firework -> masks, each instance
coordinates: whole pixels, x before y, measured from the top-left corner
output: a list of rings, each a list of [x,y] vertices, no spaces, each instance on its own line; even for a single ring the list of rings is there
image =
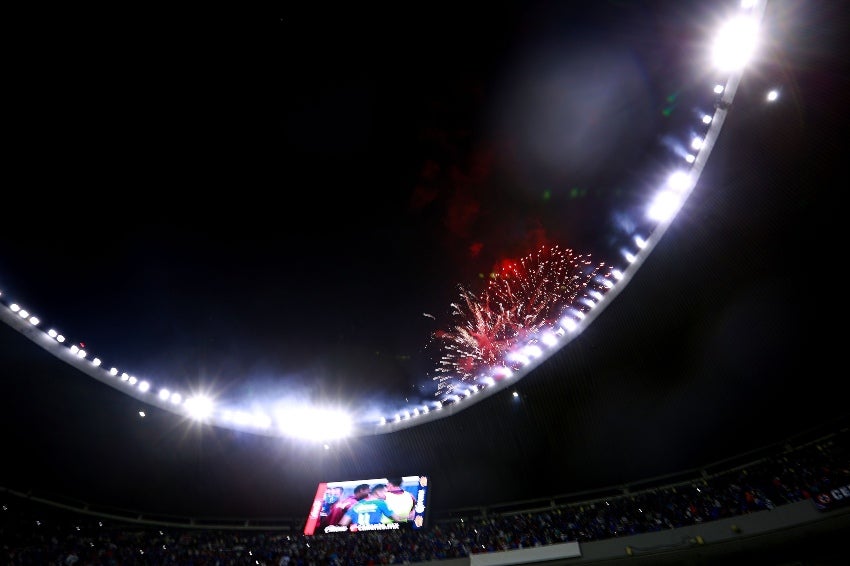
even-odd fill
[[[505,358],[517,347],[535,343],[543,330],[554,327],[569,307],[583,311],[589,308],[582,300],[592,291],[603,293],[608,289],[602,284],[604,263],[592,264],[589,255],[576,255],[572,250],[551,246],[545,246],[515,262],[506,263],[500,270],[492,275],[485,289],[477,294],[460,285],[460,300],[451,304],[450,313],[456,322],[450,331],[439,331],[433,336],[441,343],[442,353],[437,369],[437,396],[449,394],[463,384],[471,384],[490,375],[497,367],[509,365]]]

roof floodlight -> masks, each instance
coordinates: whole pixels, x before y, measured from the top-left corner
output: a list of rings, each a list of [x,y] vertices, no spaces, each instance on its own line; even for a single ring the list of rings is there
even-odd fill
[[[128,383],[131,385],[135,385],[138,381],[138,379],[136,377],[132,376],[130,376],[128,380]]]
[[[139,382],[138,387],[138,389],[142,392],[147,392],[150,388],[150,383],[147,381],[142,380],[144,381]]]
[[[117,375],[118,371],[117,368],[113,367],[109,370],[110,375],[114,376]]]
[[[158,395],[160,399],[164,401],[169,399],[168,398],[170,397],[171,393],[168,389],[163,388],[162,390],[161,388]]]
[[[567,317],[561,318],[560,324],[564,329],[570,332],[575,331],[578,325],[574,319]]]
[[[57,334],[57,332],[53,329],[49,329],[47,332],[48,336],[49,336],[52,338],[56,338]]]
[[[726,88],[722,85],[718,84],[713,88],[713,92],[716,94],[722,94]]]
[[[665,221],[673,217],[681,205],[681,200],[679,196],[671,191],[663,191],[655,197],[648,210],[647,215],[651,219],[660,222]]]
[[[265,430],[270,429],[272,425],[272,418],[264,413],[258,412],[253,415],[253,420],[252,424],[257,428]]]
[[[712,121],[712,116],[708,114],[704,114],[702,118],[702,122],[707,125],[711,123]]]
[[[29,322],[34,326],[39,324],[40,321],[36,316],[32,316],[29,318]]]
[[[56,336],[56,340],[60,343],[64,343],[65,341],[65,337],[62,335],[60,334]]]
[[[123,381],[128,381],[130,377],[125,371],[123,374],[122,372],[121,379]]]
[[[749,15],[738,15],[729,20],[722,26],[715,39],[712,51],[712,59],[715,66],[722,71],[734,71],[739,70],[747,64],[755,52],[758,41],[758,21]]]
[[[691,177],[687,172],[681,171],[676,171],[669,176],[667,180],[667,186],[677,192],[683,192],[689,189],[691,184]]]
[[[196,420],[205,420],[213,413],[213,405],[212,400],[204,396],[189,397],[184,404],[184,406],[191,417]]]
[[[100,359],[96,357],[92,360],[92,364],[96,367],[99,367],[101,364],[102,363]]]
[[[687,163],[692,164],[695,162],[696,158],[693,154],[688,153],[688,154],[685,155],[685,159]]]
[[[530,361],[529,357],[519,352],[512,352],[507,355],[507,359],[510,361],[514,361],[519,363],[523,365],[527,365]]]
[[[766,96],[767,101],[769,102],[773,102],[777,100],[779,96],[779,92],[776,89],[769,91]]]
[[[9,307],[13,312],[16,312],[20,311],[21,307],[17,304],[16,303],[12,303]]]
[[[180,404],[182,401],[182,395],[179,393],[173,393],[170,397],[170,399],[171,403],[176,404]]]
[[[23,309],[21,309],[18,313],[21,318],[25,319],[29,317],[29,313],[27,310]]]
[[[294,406],[280,411],[276,414],[276,421],[279,431],[285,435],[315,441],[343,438],[350,435],[352,424],[348,412],[334,409]],[[312,426],[304,426],[308,421]]]

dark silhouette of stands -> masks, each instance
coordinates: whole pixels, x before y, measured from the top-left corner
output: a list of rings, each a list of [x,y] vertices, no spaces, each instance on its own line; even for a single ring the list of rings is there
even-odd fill
[[[238,564],[351,565],[415,563],[468,557],[477,554],[530,548],[573,541],[584,543],[670,530],[742,516],[804,501],[824,508],[821,495],[839,491],[839,498],[829,501],[828,510],[850,506],[850,497],[840,498],[840,490],[850,485],[850,431],[845,427],[808,441],[794,439],[769,449],[664,478],[655,478],[597,492],[557,496],[545,500],[499,504],[486,508],[451,510],[419,531],[405,529],[378,533],[333,533],[307,537],[301,534],[303,523],[244,520],[240,523],[113,513],[4,489],[0,517],[0,564],[23,565]],[[831,564],[831,553],[841,552],[834,532],[819,540],[793,548],[819,564]],[[634,552],[654,550],[634,547]],[[693,538],[684,543],[702,544]],[[780,554],[786,557],[791,550],[787,548]]]

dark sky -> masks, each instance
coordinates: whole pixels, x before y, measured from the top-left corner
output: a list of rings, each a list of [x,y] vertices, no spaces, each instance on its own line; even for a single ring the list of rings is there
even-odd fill
[[[172,388],[205,389],[250,406],[278,396],[343,403],[354,412],[434,398],[435,331],[449,329],[459,284],[477,290],[498,266],[552,244],[617,266],[632,233],[647,228],[641,212],[670,165],[683,163],[670,149],[700,129],[699,111],[712,111],[714,75],[701,63],[707,38],[723,6],[694,2],[609,2],[582,7],[556,2],[508,2],[478,7],[437,2],[409,4],[393,12],[367,7],[292,7],[264,21],[247,21],[238,14],[82,13],[19,16],[22,43],[13,68],[6,124],[8,175],[0,242],[0,290],[109,364]],[[527,388],[521,410],[500,395],[443,422],[380,438],[374,453],[355,440],[331,460],[284,441],[219,430],[200,431],[157,409],[143,425],[136,415],[142,404],[54,360],[9,328],[2,335],[4,430],[14,437],[14,463],[0,485],[44,490],[138,507],[152,501],[67,466],[103,461],[104,470],[131,479],[139,493],[182,491],[173,504],[151,503],[157,511],[289,515],[306,512],[316,482],[379,475],[382,469],[436,475],[435,504],[447,508],[571,491],[674,471],[761,446],[845,411],[847,389],[828,328],[836,323],[840,231],[838,197],[848,76],[839,61],[841,2],[773,1],[765,17],[769,38],[742,84],[709,164],[688,202],[638,275],[582,336],[517,385]],[[399,445],[417,446],[417,457],[396,458]],[[541,485],[524,486],[535,461]],[[763,95],[775,86],[782,96],[770,106]],[[113,485],[107,496],[93,491],[95,485]]]

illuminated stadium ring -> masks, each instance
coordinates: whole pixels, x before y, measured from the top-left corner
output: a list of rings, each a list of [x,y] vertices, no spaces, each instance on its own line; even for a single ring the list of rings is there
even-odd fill
[[[347,412],[315,408],[288,408],[274,412],[241,410],[217,407],[212,399],[156,386],[151,381],[137,378],[114,367],[105,368],[101,361],[76,345],[67,345],[64,336],[53,329],[42,330],[40,319],[18,304],[9,301],[0,293],[0,319],[54,356],[89,376],[149,405],[202,422],[263,435],[296,437],[309,432],[311,439],[322,441],[341,437],[386,434],[453,415],[510,386],[533,370],[557,350],[565,346],[583,331],[625,287],[661,239],[698,181],[716,142],[740,82],[744,65],[755,49],[757,33],[766,8],[766,0],[742,0],[740,12],[722,28],[713,47],[714,62],[728,77],[725,83],[714,85],[714,112],[700,116],[704,136],[692,139],[690,147],[680,155],[684,165],[669,175],[668,179],[648,208],[646,217],[655,224],[645,236],[634,235],[630,249],[623,250],[624,267],[608,267],[601,273],[593,273],[580,296],[576,296],[554,323],[536,328],[506,352],[498,367],[474,379],[475,383],[456,380],[441,399],[404,408],[392,415],[341,426],[348,418]],[[323,430],[300,426],[306,417],[313,423],[334,423],[333,429]],[[318,418],[324,412],[331,418]]]

